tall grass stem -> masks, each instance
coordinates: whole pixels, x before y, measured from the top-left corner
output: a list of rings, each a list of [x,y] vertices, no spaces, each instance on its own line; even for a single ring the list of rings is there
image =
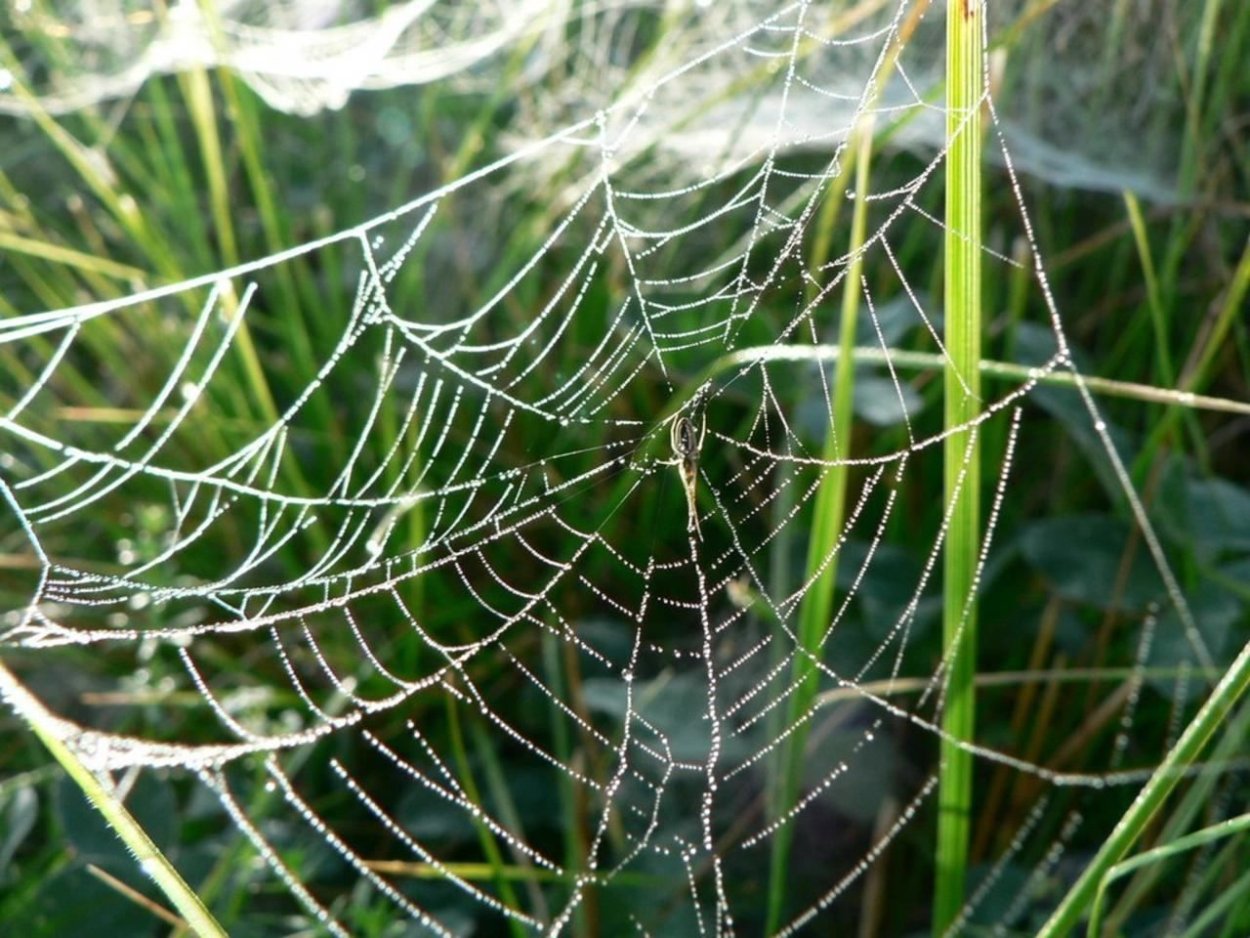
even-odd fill
[[[975,736],[976,612],[975,592],[980,550],[980,456],[976,421],[980,413],[981,305],[981,112],[984,90],[984,6],[977,0],[953,0],[947,6],[947,133],[944,296],[946,359],[944,371],[945,428],[948,434],[944,442],[944,503],[949,523],[943,562],[943,658],[947,672],[942,720],[945,733],[941,746],[933,931],[940,936],[956,920],[964,903],[971,817],[973,760],[971,754],[958,744]]]

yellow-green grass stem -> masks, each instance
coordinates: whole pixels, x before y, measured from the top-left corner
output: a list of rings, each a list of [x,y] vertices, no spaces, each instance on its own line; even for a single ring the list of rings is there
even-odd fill
[[[1074,388],[1083,385],[1093,394],[1160,404],[1175,404],[1186,408],[1233,414],[1250,415],[1250,402],[1194,393],[1139,383],[1076,374],[1070,370],[982,359],[978,366],[981,377],[1000,380],[1019,381],[1023,387],[1030,382],[1043,385]],[[843,352],[837,345],[822,344],[807,346],[755,346],[745,348],[717,360],[698,382],[690,382],[691,388],[721,373],[755,362],[806,361],[835,361]],[[861,346],[852,350],[854,361],[867,365],[889,365],[897,370],[930,371],[943,367],[945,359],[941,354]]]
[[[67,740],[72,727],[48,712],[4,664],[0,661],[0,696],[26,723],[127,847],[142,869],[162,891],[195,934],[201,938],[225,938],[226,934],[196,894],[151,839],[110,787],[82,761]]]

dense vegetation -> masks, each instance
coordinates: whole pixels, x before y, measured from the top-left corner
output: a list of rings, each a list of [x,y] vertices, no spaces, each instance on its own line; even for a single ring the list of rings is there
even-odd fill
[[[1103,777],[1142,768],[1141,780],[1089,793],[990,761],[975,761],[969,894],[1021,831],[1028,835],[966,927],[1036,931],[1250,638],[1250,318],[1250,4],[1158,3],[1159,21],[1119,3],[1103,24],[1031,3],[993,25],[997,111],[1077,369],[1096,383],[1098,406],[1213,661],[1200,662],[1078,392],[1058,379],[1027,391],[1017,438],[1006,415],[983,428],[983,518],[995,510],[994,547],[981,579],[976,741],[1057,773]],[[333,235],[487,166],[563,125],[550,116],[595,70],[572,53],[535,77],[531,40],[442,83],[353,93],[342,108],[300,117],[273,109],[229,68],[151,76],[133,95],[52,114],[32,89],[75,62],[65,33],[39,4],[0,23],[13,112],[0,119],[0,315],[9,318],[137,294]],[[602,599],[638,596],[637,570],[657,562],[653,592],[693,590],[676,564],[687,550],[685,497],[658,428],[710,381],[706,420],[721,437],[754,441],[762,415],[786,414],[798,454],[830,453],[826,397],[843,363],[834,356],[774,365],[770,387],[720,349],[694,344],[639,372],[612,402],[608,420],[554,428],[526,412],[498,431],[449,416],[448,445],[518,470],[555,451],[546,484],[581,477],[628,448],[643,457],[571,487],[526,533],[531,552],[488,558],[526,583],[545,576],[541,556],[569,557],[577,530],[594,530],[617,549],[577,553],[578,572],[532,623],[473,655],[462,676],[557,761],[607,785],[627,682],[559,635],[567,627],[612,658],[628,653],[634,629]],[[891,224],[890,251],[864,251],[856,346],[895,348],[901,394],[880,359],[856,367],[847,512],[885,458],[909,452],[887,523],[853,530],[839,548],[831,602],[854,596],[826,660],[842,674],[871,658],[915,590],[943,524],[941,448],[911,448],[942,430],[941,358],[913,303],[935,311],[942,298],[941,227],[945,194],[939,172],[915,192],[916,213],[892,222],[891,205],[868,203],[867,231]],[[848,778],[783,835],[796,855],[779,894],[766,848],[725,867],[739,935],[807,908],[885,832],[935,768],[937,734],[899,718],[880,725],[890,746],[859,749],[878,712],[830,681],[786,669],[764,684],[779,698],[824,695],[801,758],[783,758],[732,790],[744,819],[766,817],[787,787],[796,796],[848,758]],[[537,254],[595,167],[590,150],[568,148],[448,193],[388,288],[390,306],[433,322],[467,315],[502,291],[495,339],[524,331],[574,264],[598,219],[577,217],[549,249]],[[125,890],[159,896],[22,720],[0,715],[0,916],[19,934],[154,934],[169,927]],[[253,274],[258,298],[200,404],[211,417],[177,443],[186,466],[222,465],[295,403],[341,341],[366,264],[350,238]],[[1250,838],[1212,826],[1242,816],[1247,703],[1237,702],[1185,777],[1134,846],[1175,849],[1109,887],[1107,915],[1124,934],[1238,935],[1250,931]],[[161,390],[198,322],[205,295],[190,290],[91,321],[21,424],[85,450],[105,450]],[[385,741],[416,724],[490,816],[515,819],[532,843],[576,868],[598,815],[462,695],[431,692],[369,717],[364,728]],[[111,732],[182,743],[218,741],[174,649],[82,645],[50,651],[0,644],[0,660],[56,713]],[[291,934],[315,927],[265,871],[220,805],[189,771],[116,772],[134,813],[231,935]],[[871,171],[826,178],[797,260],[760,295],[732,350],[839,340],[843,295],[832,292],[797,337],[785,329],[818,288],[799,269],[820,270],[854,245],[850,191],[889,192],[922,176],[943,146],[883,109],[860,158]],[[388,351],[380,336],[365,336],[309,399],[275,483],[292,499],[331,492],[348,458],[435,490],[456,484],[459,462],[387,463],[396,447],[416,447],[397,395],[376,413],[370,391]],[[985,143],[984,398],[1009,394],[1057,347],[994,128]],[[710,489],[742,496],[740,538],[767,547],[756,560],[768,593],[786,597],[821,572],[818,513],[820,470],[800,464],[742,484],[748,461],[717,455],[713,433],[701,459]],[[891,935],[926,931],[933,897],[936,813],[929,803],[824,919],[825,927]],[[412,678],[438,667],[431,643],[474,643],[480,607],[512,601],[499,584],[471,594],[456,567],[404,581],[402,599],[425,631],[387,627],[390,597],[354,605],[388,664]],[[103,494],[90,511],[49,527],[40,549],[103,576],[162,556],[170,495],[155,482]],[[509,905],[559,907],[566,888],[415,787],[389,805],[466,878]],[[702,642],[696,614],[677,611],[650,621],[647,641],[676,653],[631,679],[663,702],[668,738],[694,762],[706,755],[694,658]],[[404,934],[392,906],[321,840],[274,822],[265,832],[305,881],[359,935]],[[382,860],[400,855],[335,782],[335,759],[385,789],[388,766],[353,733],[328,736],[298,752],[303,796]],[[682,867],[641,864],[587,899],[570,922],[575,934],[623,935],[643,905],[657,934],[696,934],[692,908],[653,898]],[[608,250],[573,325],[525,390],[535,400],[577,375],[635,284],[632,269]],[[219,641],[208,665],[222,694],[269,688],[239,711],[272,728],[303,707],[272,648],[248,634]],[[754,237],[746,279],[764,282],[789,233],[750,231],[750,215],[727,213],[724,221],[662,245],[653,263],[673,277]],[[245,508],[146,577],[155,588],[207,582],[227,557],[241,564],[265,515]],[[942,661],[940,577],[921,589],[897,686],[876,689],[907,708]],[[39,565],[26,531],[0,502],[0,637],[38,587]],[[345,519],[331,509],[249,571],[251,586],[293,581],[321,560]],[[398,875],[408,895],[456,928],[505,928],[421,863]],[[55,340],[0,334],[0,411],[10,412],[55,354]],[[74,627],[157,629],[211,620],[215,613],[191,596],[144,608],[74,612]],[[819,142],[783,155],[771,203],[800,207],[831,155]],[[618,189],[681,190],[681,154],[656,143],[619,170]],[[622,16],[626,67],[642,70],[678,25],[643,8]],[[649,216],[660,229],[728,201],[758,170],[756,161]],[[323,630],[318,647],[340,675],[362,675],[361,696],[384,691],[351,633]],[[1,427],[0,480],[14,487],[53,462]],[[522,664],[603,734],[572,733],[518,676]],[[734,583],[746,636],[779,628],[754,583]],[[394,519],[391,549],[418,544],[441,522],[418,504]],[[273,795],[258,759],[229,770],[256,817]],[[674,288],[669,333],[697,330],[716,302],[684,311]],[[1094,92],[1079,98],[1056,72],[1077,48]],[[733,550],[728,526],[704,522],[702,557]],[[780,704],[743,745],[778,739],[788,709]],[[678,790],[692,817],[663,819],[696,835],[699,791]],[[462,413],[505,417],[466,383]],[[414,221],[406,217],[373,233],[399,244]],[[592,16],[567,27],[570,50],[589,34]],[[1175,50],[1158,69],[1152,42]],[[396,387],[425,375],[397,370]],[[1064,829],[1079,798],[1080,828]],[[513,285],[521,261],[540,261]]]

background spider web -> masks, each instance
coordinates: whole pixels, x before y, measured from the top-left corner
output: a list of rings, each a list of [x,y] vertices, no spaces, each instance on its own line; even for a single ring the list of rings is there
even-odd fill
[[[253,876],[281,885],[256,896],[256,915],[352,935],[365,929],[358,896],[433,933],[532,931],[719,935],[759,931],[771,846],[784,831],[795,851],[783,933],[848,920],[888,851],[929,849],[944,674],[936,627],[945,518],[914,503],[941,473],[940,417],[891,350],[904,343],[945,357],[933,258],[940,256],[943,152],[915,148],[945,117],[932,78],[937,27],[900,2],[849,24],[808,3],[751,11],[663,76],[621,90],[614,103],[369,221],[268,257],[155,290],[4,320],[0,340],[22,366],[3,377],[5,552],[31,557],[28,597],[0,631],[21,675],[64,723],[65,738],[92,768],[124,780],[141,768],[193,779],[249,845]],[[980,916],[1008,929],[1050,908],[1052,878],[1090,800],[1147,774],[1126,764],[1134,713],[1160,620],[1203,668],[1212,655],[1147,525],[1145,558],[1126,573],[1133,632],[1119,737],[1096,772],[1055,770],[1014,739],[968,744],[1021,806],[1012,827],[984,848],[985,872],[957,928]],[[989,578],[1011,533],[998,531],[1018,452],[1037,458],[1033,431],[1058,412],[1084,420],[1090,464],[1139,511],[1112,436],[1087,397],[1038,388],[1038,378],[1075,367],[1050,303],[1014,174],[1016,217],[996,219],[984,261],[1032,284],[1039,312],[1016,348],[1033,375],[988,386],[980,434],[995,495],[982,574]],[[844,169],[849,143],[870,125],[903,144],[874,160],[866,245],[812,262],[828,202],[849,202]],[[852,434],[847,519],[822,563],[804,564],[816,493],[835,463],[821,456],[826,435]],[[872,435],[834,424],[831,394],[839,302],[847,289],[862,295],[857,416]],[[702,540],[690,537],[668,426],[701,392],[706,423],[697,487]],[[56,685],[80,648],[130,659],[135,682],[71,701]],[[839,591],[820,659],[800,648],[795,621],[817,575],[837,559]],[[303,297],[317,312],[306,334],[283,331],[281,300],[296,261],[318,272]],[[786,741],[805,738],[801,794],[778,815],[768,798]],[[822,694],[791,719],[802,664],[818,672]],[[116,410],[108,420],[80,420],[90,389],[106,388]],[[135,357],[121,362],[95,350],[120,335]],[[990,607],[991,629],[1012,628],[1010,606]],[[922,549],[907,554],[887,535],[901,530]],[[516,231],[511,220],[538,218],[542,231]],[[852,275],[854,259],[871,260],[872,277]],[[1167,740],[1134,741],[1157,758]],[[1010,165],[995,122],[991,149]]]

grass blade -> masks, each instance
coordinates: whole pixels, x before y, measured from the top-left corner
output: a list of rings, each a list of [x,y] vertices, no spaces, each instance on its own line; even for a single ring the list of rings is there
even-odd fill
[[[145,873],[155,882],[197,935],[207,938],[225,938],[226,934],[194,892],[122,803],[80,759],[66,742],[65,735],[68,727],[53,718],[0,661],[0,697],[19,714],[80,789],[89,802],[102,814],[109,826],[128,847]]]
[[[944,560],[943,611],[943,659],[948,672],[944,700],[941,754],[933,932],[940,935],[956,920],[964,901],[971,813],[972,757],[957,742],[973,738],[975,717],[976,625],[975,591],[980,549],[980,477],[978,436],[971,424],[980,411],[981,305],[981,112],[984,70],[983,6],[971,0],[958,0],[947,7],[947,175],[945,233],[945,303],[947,357],[944,386],[946,439],[944,443],[945,503],[949,525]]]
[[[1118,863],[1142,834],[1152,818],[1184,775],[1184,769],[1194,763],[1207,743],[1250,684],[1250,643],[1247,643],[1199,711],[1104,842],[1093,860],[1070,890],[1039,933],[1039,938],[1060,938],[1071,933],[1094,900],[1096,892],[1112,867]]]
[[[808,548],[805,581],[811,583],[800,607],[798,633],[799,647],[792,666],[793,692],[790,696],[786,725],[796,727],[780,750],[773,793],[773,817],[780,820],[792,806],[802,780],[803,754],[810,725],[810,716],[819,687],[819,672],[815,665],[830,627],[838,557],[838,538],[843,529],[848,473],[846,462],[850,452],[855,359],[854,352],[863,263],[862,250],[866,235],[867,196],[872,140],[872,122],[866,121],[857,128],[856,169],[856,197],[852,225],[850,252],[852,259],[844,281],[837,364],[831,419],[821,459],[834,464],[827,471],[816,493],[812,527]],[[771,850],[766,933],[773,933],[780,925],[788,881],[789,855],[794,825],[783,822],[776,833]]]

